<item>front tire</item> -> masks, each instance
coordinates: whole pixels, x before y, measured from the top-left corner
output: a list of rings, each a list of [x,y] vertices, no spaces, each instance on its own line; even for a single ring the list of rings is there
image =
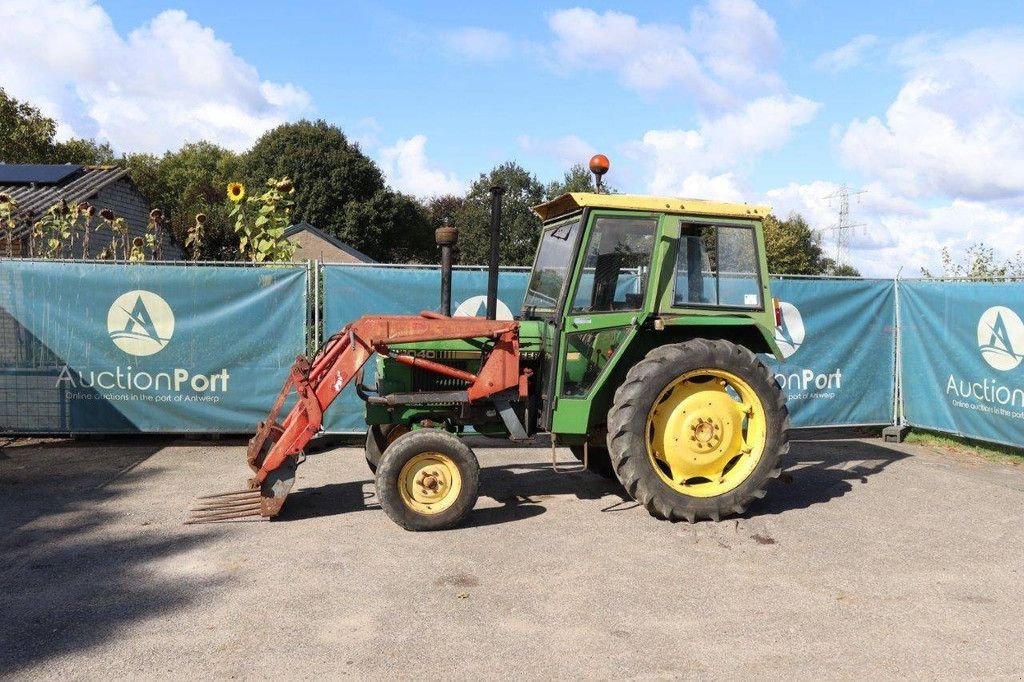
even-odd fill
[[[386,424],[378,425],[374,424],[368,428],[365,445],[365,458],[371,473],[376,474],[377,469],[384,450],[400,436],[410,431],[409,427],[403,424]]]
[[[763,497],[769,480],[780,476],[779,460],[788,450],[789,419],[784,395],[771,370],[748,349],[727,341],[698,339],[655,349],[629,371],[623,384],[617,389],[609,418],[608,444],[614,469],[625,489],[655,517],[670,520],[720,519],[730,514],[741,514],[753,500]]]
[[[383,453],[376,475],[376,486],[381,506],[390,518],[406,530],[417,531],[443,530],[456,526],[470,513],[477,500],[479,485],[479,466],[475,453],[457,437],[445,431],[433,429],[422,429],[409,432],[397,438]]]

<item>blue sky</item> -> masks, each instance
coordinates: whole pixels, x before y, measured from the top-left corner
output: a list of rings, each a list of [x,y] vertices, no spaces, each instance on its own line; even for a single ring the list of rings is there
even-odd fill
[[[0,0],[0,17],[12,38],[0,46],[0,84],[58,119],[62,135],[85,135],[107,140],[119,151],[161,151],[201,137],[241,150],[279,121],[318,116],[340,126],[379,162],[394,187],[422,196],[463,189],[480,172],[514,158],[546,182],[597,150],[612,157],[611,184],[620,190],[771,203],[781,215],[796,209],[822,230],[836,221],[837,202],[824,199],[844,183],[867,192],[851,203],[852,218],[865,226],[852,234],[849,259],[868,275],[888,276],[936,266],[943,246],[957,254],[980,239],[1008,258],[1024,246],[1024,4],[1001,2],[818,3],[805,1],[704,0],[700,2],[564,3],[453,3],[251,3]]]

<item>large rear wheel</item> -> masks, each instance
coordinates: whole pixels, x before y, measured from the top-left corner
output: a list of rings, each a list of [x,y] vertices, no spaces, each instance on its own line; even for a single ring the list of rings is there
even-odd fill
[[[614,470],[627,491],[656,517],[670,520],[707,518],[715,520],[734,513],[743,513],[752,500],[763,497],[769,480],[780,475],[779,460],[788,450],[789,419],[784,396],[771,371],[750,350],[724,340],[695,340],[654,349],[630,370],[624,383],[618,388],[609,417],[608,445]]]
[[[403,528],[414,531],[423,531],[447,529],[459,524],[471,511],[478,497],[479,475],[479,464],[472,450],[457,437],[445,431],[434,429],[422,429],[409,432],[399,437],[384,451],[376,475],[376,485],[381,506],[390,518]]]

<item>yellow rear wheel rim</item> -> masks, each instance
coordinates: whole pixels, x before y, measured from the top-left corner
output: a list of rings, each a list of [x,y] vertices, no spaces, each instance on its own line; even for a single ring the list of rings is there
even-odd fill
[[[679,376],[661,392],[649,412],[645,431],[649,458],[656,472],[669,487],[685,495],[705,498],[724,494],[738,487],[756,468],[764,452],[766,437],[766,418],[763,404],[746,381],[726,370],[706,368],[692,371]]]
[[[404,504],[410,509],[418,513],[428,515],[441,513],[451,507],[460,494],[462,487],[462,477],[454,461],[445,454],[434,452],[423,452],[412,457],[402,468],[399,475],[399,493]]]

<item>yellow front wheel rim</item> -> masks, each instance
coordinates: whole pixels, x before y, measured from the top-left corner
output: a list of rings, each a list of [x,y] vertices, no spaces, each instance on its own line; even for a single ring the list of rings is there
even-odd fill
[[[749,477],[760,461],[765,448],[766,436],[766,419],[764,407],[754,391],[746,381],[726,370],[706,368],[685,373],[669,384],[658,396],[648,414],[646,433],[648,455],[655,470],[666,484],[680,493],[695,497],[713,497],[733,490]]]
[[[399,475],[399,490],[402,501],[410,509],[418,513],[429,515],[441,513],[452,506],[462,490],[462,477],[454,461],[446,455],[435,452],[423,452],[412,457],[402,468]]]

